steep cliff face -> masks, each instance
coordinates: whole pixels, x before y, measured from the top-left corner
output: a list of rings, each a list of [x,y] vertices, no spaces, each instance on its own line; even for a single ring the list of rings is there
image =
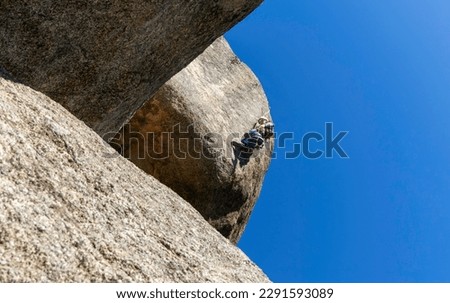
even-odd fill
[[[88,281],[181,282],[267,282],[267,278],[242,252],[231,244],[204,220],[200,214],[174,192],[120,156],[102,141],[100,137],[58,104],[42,94],[25,86],[0,77],[0,282],[25,281],[84,282]]]
[[[49,0],[34,1],[18,0],[2,0],[0,4],[0,65],[14,75],[17,79],[54,99],[106,139],[114,135],[133,114],[158,88],[195,58],[218,37],[260,4],[263,0],[204,0],[192,1],[170,0],[87,1]]]
[[[236,57],[225,40],[221,37],[203,53],[184,69],[172,78],[145,104],[119,133],[113,141],[113,146],[139,167],[170,187],[196,208],[213,226],[234,243],[238,242],[261,190],[263,179],[270,162],[274,142],[268,139],[264,149],[254,153],[249,159],[231,144],[232,140],[238,141],[251,128],[261,115],[269,116],[269,108],[266,96],[258,80],[248,67]]]

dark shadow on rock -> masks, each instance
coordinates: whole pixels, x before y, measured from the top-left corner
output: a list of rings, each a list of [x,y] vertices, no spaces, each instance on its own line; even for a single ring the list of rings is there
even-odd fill
[[[16,79],[7,71],[2,67],[0,65],[0,77],[4,78],[5,79],[16,83],[20,83],[20,82],[16,80],[18,79]]]

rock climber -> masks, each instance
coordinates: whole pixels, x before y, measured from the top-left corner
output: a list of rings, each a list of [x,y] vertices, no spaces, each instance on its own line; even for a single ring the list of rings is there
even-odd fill
[[[257,122],[254,126],[249,132],[245,134],[243,139],[241,141],[242,146],[251,150],[255,149],[261,149],[264,145],[265,141],[271,138],[274,134],[274,124],[265,117],[260,117]]]
[[[261,117],[257,120],[259,121],[254,125],[254,129],[255,129],[261,134],[264,139],[265,140],[270,139],[274,134],[274,123],[270,122],[270,120],[265,117]]]
[[[248,133],[245,134],[243,139],[241,141],[242,145],[247,148],[250,149],[261,149],[264,145],[264,140],[262,135],[255,129],[251,129]]]

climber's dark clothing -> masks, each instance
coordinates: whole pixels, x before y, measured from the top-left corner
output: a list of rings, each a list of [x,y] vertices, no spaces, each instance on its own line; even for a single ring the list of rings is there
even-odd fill
[[[245,136],[241,141],[244,146],[250,149],[261,149],[264,145],[264,140],[262,136],[256,129],[251,129]]]

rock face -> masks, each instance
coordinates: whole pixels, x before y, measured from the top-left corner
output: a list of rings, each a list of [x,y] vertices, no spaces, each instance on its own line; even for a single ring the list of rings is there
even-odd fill
[[[231,244],[214,229],[186,202],[174,192],[121,157],[89,128],[54,101],[24,85],[0,77],[0,282],[22,282],[51,281],[55,282],[120,281],[149,282],[267,282],[267,278],[242,252]]]
[[[247,160],[239,154],[241,150],[234,148],[231,143],[232,139],[239,141],[245,132],[251,129],[261,115],[269,116],[268,102],[260,83],[251,70],[236,57],[225,40],[221,37],[201,55],[184,69],[168,81],[136,114],[117,135],[112,144],[115,148],[139,167],[170,187],[191,204],[218,230],[233,242],[237,242],[243,231],[260,192],[265,173],[269,165],[273,148],[273,142],[269,140],[262,151],[253,155]]]
[[[136,0],[120,1],[116,0],[94,1],[43,0],[30,2],[25,0],[2,0],[0,4],[0,65],[20,81],[49,96],[60,103],[99,134],[107,139],[114,134],[153,93],[172,76],[188,64],[219,36],[260,4],[263,0],[203,0],[193,1],[171,0]]]

